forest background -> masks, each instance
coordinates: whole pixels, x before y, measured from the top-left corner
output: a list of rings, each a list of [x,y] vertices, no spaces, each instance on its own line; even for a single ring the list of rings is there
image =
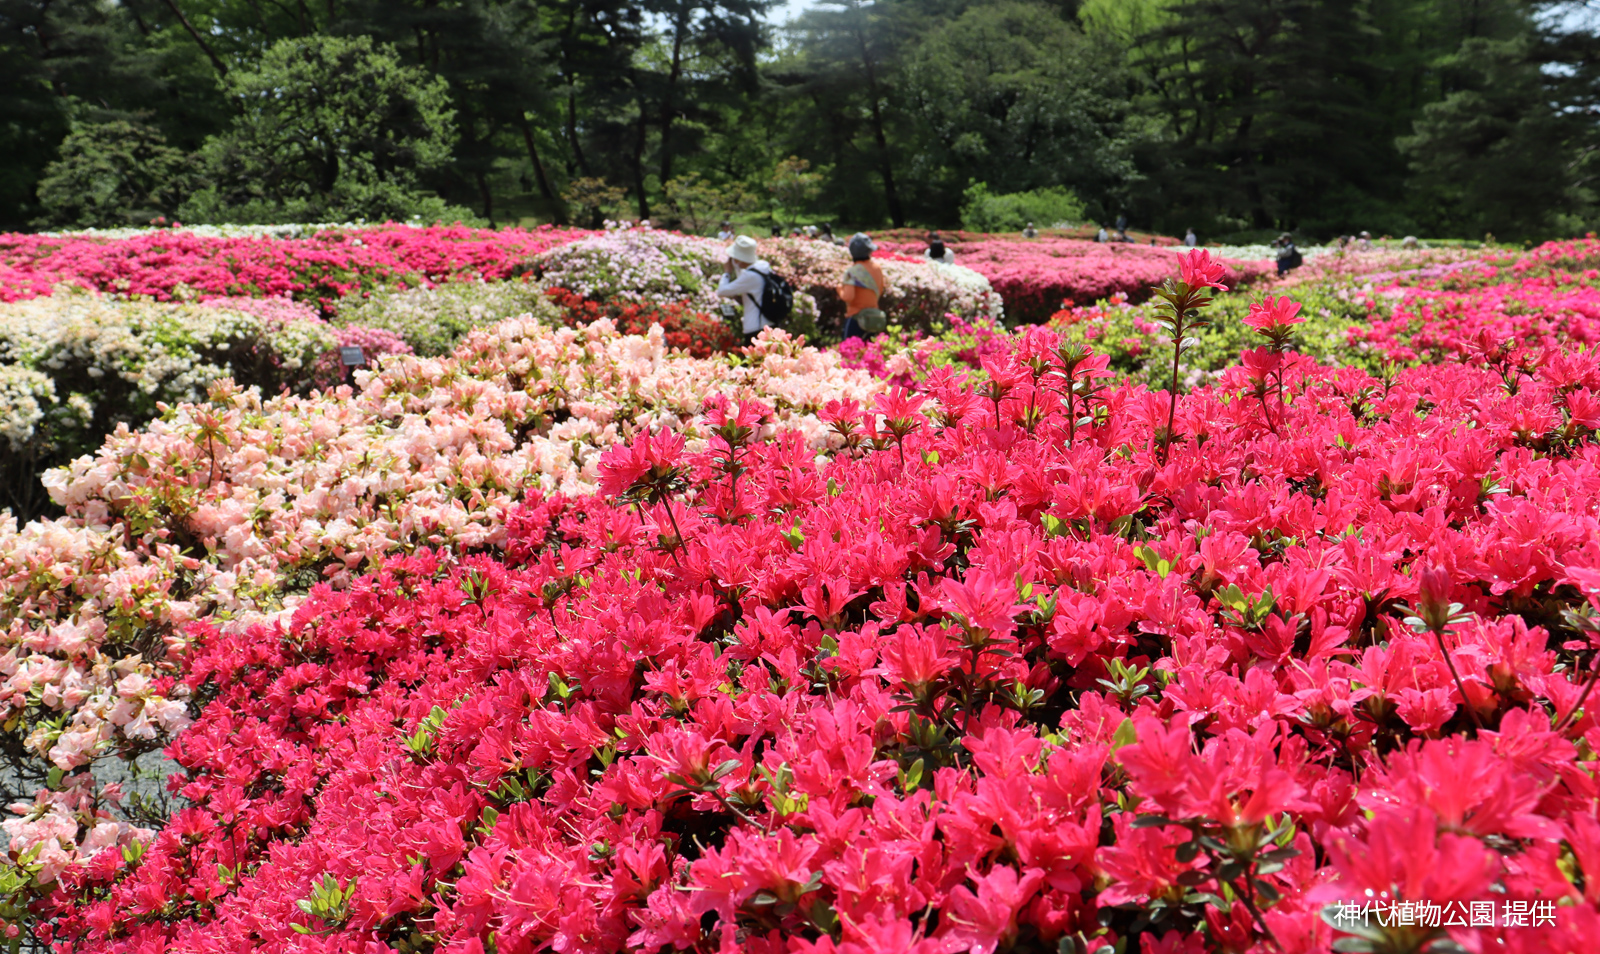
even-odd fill
[[[765,0],[0,0],[0,229],[146,225],[153,219],[252,223],[400,219],[476,219],[503,225],[640,217],[703,233],[728,214],[745,224],[1010,228],[1034,214],[1178,233],[1192,226],[1208,240],[1253,241],[1290,229],[1310,239],[1355,231],[1520,240],[1583,232],[1600,220],[1594,180],[1600,137],[1600,43],[1590,2],[1516,0],[898,0],[817,2],[785,25]]]

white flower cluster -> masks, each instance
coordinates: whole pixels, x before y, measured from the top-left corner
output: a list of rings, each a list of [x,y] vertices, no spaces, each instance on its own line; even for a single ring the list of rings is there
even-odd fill
[[[400,227],[423,228],[430,224],[417,219],[408,222],[373,223],[358,221],[261,225],[224,224],[163,227],[92,228],[57,232],[44,232],[38,234],[55,237],[119,240],[154,233],[186,233],[205,238],[306,238],[322,232],[373,228],[381,226],[389,228]]]
[[[39,437],[39,426],[54,413],[52,441],[91,440],[82,450],[98,445],[103,433],[71,434],[103,409],[106,427],[119,420],[137,423],[156,413],[157,403],[202,400],[211,382],[223,377],[248,377],[248,369],[273,378],[296,377],[338,345],[333,330],[315,319],[285,321],[228,307],[228,303],[189,304],[118,300],[61,285],[52,296],[0,305],[0,412],[6,415],[0,425],[14,450]]]
[[[1235,246],[1205,246],[1205,250],[1209,252],[1213,258],[1220,258],[1244,261],[1276,260],[1278,249],[1270,244],[1255,244]],[[1339,251],[1338,246],[1296,246],[1302,256],[1308,260]],[[1174,251],[1182,252],[1187,250],[1180,247]]]
[[[35,437],[37,427],[44,418],[46,409],[56,404],[56,392],[54,382],[49,376],[33,369],[10,365],[0,365],[0,447],[7,448],[14,453],[23,453]]]

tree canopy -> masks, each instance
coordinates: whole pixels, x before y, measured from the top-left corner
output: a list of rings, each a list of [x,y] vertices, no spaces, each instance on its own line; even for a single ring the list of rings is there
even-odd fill
[[[1294,229],[1315,237],[1352,231],[1529,238],[1594,228],[1599,41],[1583,0],[817,0],[793,24],[772,23],[773,0],[327,0],[301,3],[218,0],[0,0],[0,227],[125,224],[176,214],[188,221],[315,217],[470,216],[493,222],[570,221],[628,214],[706,230],[728,215],[753,223],[958,226],[966,209],[1018,208],[1043,189],[1097,222],[1125,215],[1139,227],[1245,238]],[[804,169],[806,189],[773,192]]]

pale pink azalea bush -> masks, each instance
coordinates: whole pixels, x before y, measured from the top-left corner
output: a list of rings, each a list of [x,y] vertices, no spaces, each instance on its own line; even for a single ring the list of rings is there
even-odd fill
[[[410,346],[391,333],[356,327],[330,329],[310,306],[285,299],[216,298],[199,303],[125,300],[62,285],[52,296],[0,304],[0,392],[0,420],[5,420],[0,475],[5,485],[0,502],[24,518],[39,515],[47,505],[38,490],[40,472],[97,448],[118,423],[138,427],[157,414],[159,404],[203,400],[212,381],[225,376],[273,394],[285,389],[303,394],[338,383],[345,375],[337,354],[339,345],[358,344],[371,356],[409,352]]]

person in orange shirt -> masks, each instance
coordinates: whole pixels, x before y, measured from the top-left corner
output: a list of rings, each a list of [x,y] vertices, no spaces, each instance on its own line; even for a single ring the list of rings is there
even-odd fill
[[[867,340],[887,327],[886,316],[879,306],[881,296],[888,287],[881,268],[870,259],[876,244],[864,233],[858,233],[850,239],[848,246],[852,261],[838,290],[847,310],[842,333],[844,340],[854,337]]]

